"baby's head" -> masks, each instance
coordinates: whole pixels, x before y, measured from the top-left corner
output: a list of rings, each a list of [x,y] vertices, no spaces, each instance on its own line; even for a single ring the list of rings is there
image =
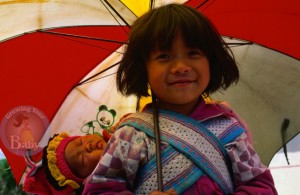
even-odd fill
[[[64,132],[59,134],[54,135],[54,137],[49,140],[48,146],[44,148],[43,157],[42,161],[44,166],[47,179],[52,186],[57,190],[62,190],[69,186],[73,188],[73,189],[77,189],[81,187],[81,185],[85,179],[93,170],[96,166],[100,158],[107,143],[107,140],[105,140],[101,137],[97,135],[74,136],[70,136]]]
[[[143,15],[133,23],[126,50],[117,73],[117,82],[118,88],[124,95],[149,96],[148,83],[146,65],[152,52],[159,51],[170,51],[179,31],[187,47],[201,50],[209,61],[210,77],[210,81],[204,92],[208,94],[216,91],[221,88],[225,89],[238,79],[239,75],[237,67],[229,49],[212,23],[202,14],[198,11],[188,6],[175,4],[169,4],[152,10]]]

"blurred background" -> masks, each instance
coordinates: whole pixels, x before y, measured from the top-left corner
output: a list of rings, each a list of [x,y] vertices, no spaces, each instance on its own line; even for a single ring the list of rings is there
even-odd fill
[[[3,195],[16,195],[26,194],[28,193],[22,192],[22,186],[20,186],[16,185],[13,175],[11,171],[8,163],[1,149],[0,150],[0,194]]]

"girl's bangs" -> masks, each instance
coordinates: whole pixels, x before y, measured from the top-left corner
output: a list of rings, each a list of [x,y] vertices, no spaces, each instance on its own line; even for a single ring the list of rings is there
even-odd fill
[[[168,23],[168,19],[165,20],[167,21],[162,22],[161,25],[157,25],[153,30],[153,32],[150,36],[152,37],[149,39],[151,46],[152,50],[157,50],[166,51],[171,50],[174,39],[175,38],[178,31],[178,27],[170,25],[170,23]]]
[[[202,25],[195,18],[191,18],[192,20],[189,18],[175,17],[177,18],[169,18],[161,22],[160,21],[160,25],[156,25],[149,36],[149,41],[153,52],[157,50],[165,51],[169,51],[172,47],[174,40],[179,32],[180,32],[185,42],[189,48],[195,48],[203,50],[207,50],[206,45],[206,41],[204,37],[208,37],[205,32]],[[174,20],[179,20],[179,22],[174,22]]]

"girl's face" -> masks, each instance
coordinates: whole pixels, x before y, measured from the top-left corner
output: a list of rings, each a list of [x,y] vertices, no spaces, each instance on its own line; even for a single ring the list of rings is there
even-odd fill
[[[156,51],[152,52],[146,66],[149,84],[159,100],[159,107],[165,109],[175,111],[187,115],[193,110],[199,99],[199,97],[209,84],[210,78],[210,69],[208,60],[201,50],[187,47],[180,33],[178,33],[174,40],[173,46],[170,51]]]
[[[65,158],[68,165],[75,175],[76,175],[82,178],[85,178],[92,173],[98,162],[99,161],[104,149],[105,148],[107,144],[104,140],[104,139],[99,136],[95,135],[87,135],[85,136],[79,137],[72,140],[68,143],[65,149]]]

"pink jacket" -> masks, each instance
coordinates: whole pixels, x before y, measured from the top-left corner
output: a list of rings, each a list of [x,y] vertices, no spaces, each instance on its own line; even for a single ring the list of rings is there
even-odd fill
[[[243,134],[235,140],[225,145],[227,152],[232,164],[234,188],[234,192],[232,194],[242,195],[243,194],[267,194],[265,195],[277,194],[272,177],[268,168],[261,163],[259,158],[252,145],[252,141],[249,132]],[[91,176],[87,181],[83,194],[91,195],[92,194],[133,194],[132,189],[133,186],[129,187],[128,178],[124,180],[120,180],[109,178],[108,180],[102,173],[111,166],[107,166],[104,161],[100,160],[99,164]],[[206,122],[204,121],[214,120],[221,116],[225,116],[237,118],[243,126],[245,126],[244,122],[240,120],[239,116],[228,107],[221,104],[207,104],[202,101],[190,116],[196,120]],[[203,176],[196,182],[186,190],[183,194],[189,194],[193,195],[198,194],[224,194],[218,185],[218,184],[208,177],[207,176]],[[115,163],[121,163],[120,160],[116,159]],[[102,180],[96,179],[99,175]],[[130,130],[125,128],[127,132]],[[123,134],[121,132],[117,135]],[[113,149],[111,148],[107,150]]]

